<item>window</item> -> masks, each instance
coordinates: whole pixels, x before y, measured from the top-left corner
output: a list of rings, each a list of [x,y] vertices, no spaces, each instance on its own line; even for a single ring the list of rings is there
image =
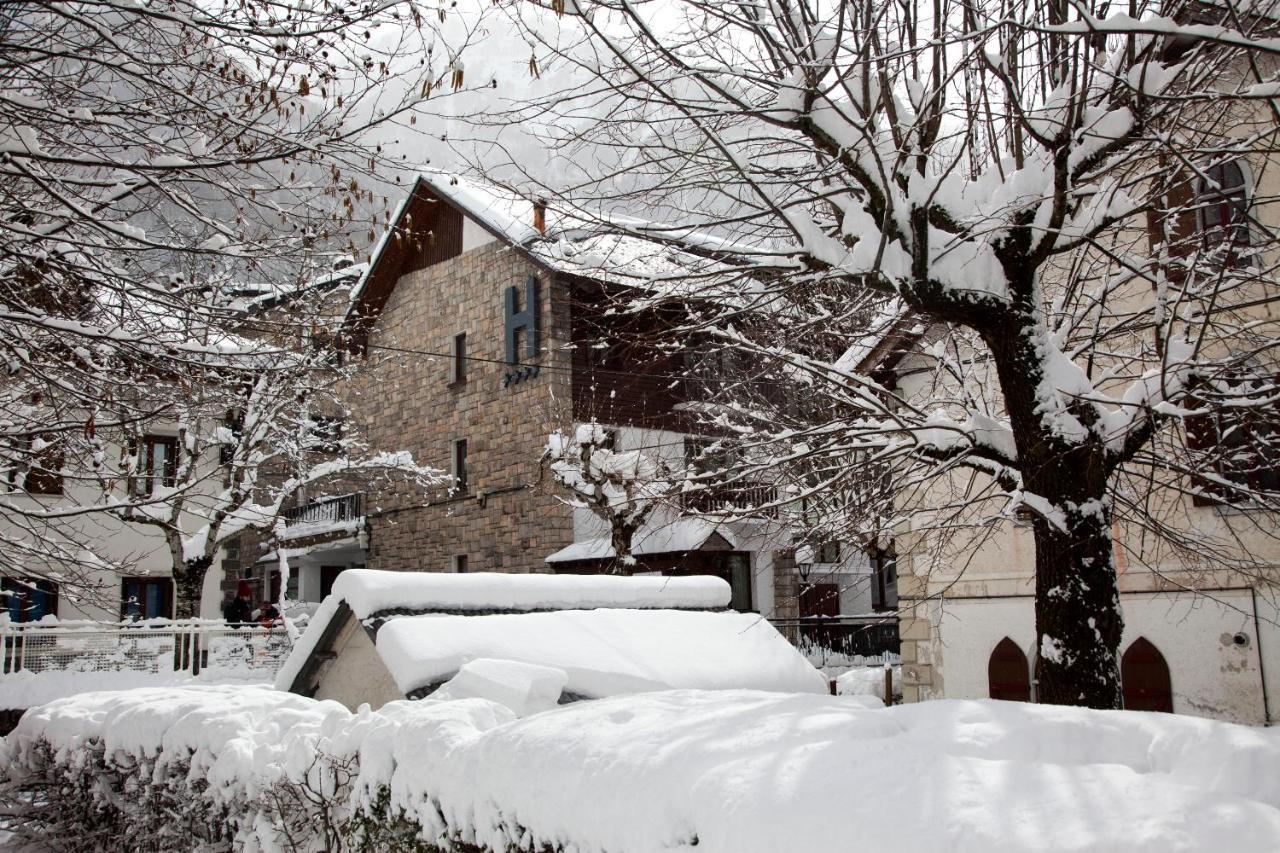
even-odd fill
[[[452,383],[457,384],[466,382],[466,332],[456,334],[453,339],[452,362]]]
[[[1248,222],[1249,197],[1244,172],[1238,162],[1230,161],[1210,165],[1196,184],[1196,225],[1205,250],[1212,250],[1224,245],[1228,247],[1229,259],[1234,260],[1238,253],[1231,250],[1249,246],[1250,240]]]
[[[320,568],[320,599],[321,601],[329,595],[332,591],[333,584],[341,573],[346,570],[346,565],[322,565]],[[298,596],[291,589],[289,597],[298,601]],[[292,586],[294,577],[299,573],[291,573],[290,584]]]
[[[11,622],[18,623],[36,622],[48,615],[57,615],[57,585],[50,581],[25,578],[6,578],[0,579],[0,595],[4,600],[4,605]]]
[[[311,415],[308,442],[306,449],[311,451],[335,454],[341,452],[344,432],[344,423],[342,417]]]
[[[1227,383],[1224,389],[1203,389],[1198,395],[1213,411],[1186,419],[1187,447],[1193,451],[1198,470],[1213,473],[1213,477],[1197,476],[1193,478],[1193,502],[1198,506],[1218,504],[1248,504],[1251,500],[1250,492],[1280,492],[1280,409],[1266,402],[1275,381],[1258,375],[1240,381]],[[1227,406],[1226,401],[1259,401],[1257,406]]]
[[[1030,680],[1028,659],[1022,650],[1008,637],[1004,637],[996,646],[991,655],[988,662],[989,697],[995,699],[1026,702],[1030,701]]]
[[[840,612],[840,591],[837,583],[823,582],[819,583],[805,583],[801,585],[799,601],[799,616],[804,617],[837,617]]]
[[[685,437],[684,444],[686,464],[691,471],[702,474],[720,473],[727,478],[738,463],[736,450],[724,448],[716,439]]]
[[[219,462],[221,466],[229,468],[233,465],[236,448],[244,429],[244,415],[242,411],[233,409],[228,411],[224,419],[222,426],[224,433],[220,436],[221,440],[219,450]]]
[[[841,557],[840,544],[836,541],[826,541],[819,546],[817,558],[816,562],[826,564],[836,564],[840,562]]]
[[[468,485],[468,472],[467,468],[468,454],[467,439],[458,439],[453,442],[452,455],[452,466],[454,482],[454,487],[457,492],[466,492]]]
[[[456,573],[468,573],[468,556],[464,554],[460,554],[453,557],[453,571]]]
[[[143,578],[122,578],[121,595],[121,620],[133,620],[157,618],[172,618],[173,584],[170,578]]]
[[[892,552],[876,550],[871,553],[869,560],[872,573],[871,581],[872,609],[877,612],[896,609],[898,605],[896,578],[896,558]]]
[[[145,435],[142,439],[141,470],[137,488],[139,495],[150,495],[157,484],[170,488],[176,484],[177,457],[177,438],[169,436]]]
[[[15,466],[9,469],[7,478],[10,489],[17,489],[32,495],[62,495],[64,488],[63,476],[61,472],[65,459],[60,449],[53,441],[53,436],[45,434],[35,437],[21,437],[10,440]]]

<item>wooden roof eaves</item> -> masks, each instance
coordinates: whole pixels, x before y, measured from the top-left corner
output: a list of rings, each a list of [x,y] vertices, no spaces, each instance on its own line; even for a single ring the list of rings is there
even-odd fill
[[[445,204],[466,218],[477,224],[497,240],[518,253],[525,260],[550,277],[558,277],[566,281],[583,281],[603,284],[596,280],[560,271],[535,255],[525,246],[514,241],[507,235],[482,218],[470,212],[467,207],[426,181],[422,176],[418,176],[410,190],[406,200],[389,229],[390,234],[400,229],[410,210],[412,200],[420,191]],[[382,241],[363,276],[356,287],[358,291],[343,321],[344,332],[356,332],[356,338],[360,337],[377,318],[382,309],[366,312],[362,310],[366,303],[364,297],[369,281],[376,277],[389,246],[393,243],[393,239],[387,238]],[[364,329],[353,329],[354,324],[360,324]],[[397,285],[393,281],[391,291]]]
[[[897,319],[866,356],[858,363],[857,372],[867,374],[891,370],[924,336],[924,332],[915,330],[920,324],[917,315],[907,313]]]
[[[290,685],[289,692],[309,697],[313,696],[318,686],[314,681],[324,663],[331,658],[334,653],[333,647],[337,638],[354,614],[344,600],[339,605],[325,627],[319,639]]]

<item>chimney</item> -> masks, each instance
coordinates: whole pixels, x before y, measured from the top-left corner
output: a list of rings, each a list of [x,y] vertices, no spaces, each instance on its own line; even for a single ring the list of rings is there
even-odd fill
[[[533,227],[541,234],[545,235],[546,231],[546,217],[547,207],[545,199],[539,199],[534,200],[533,207]]]

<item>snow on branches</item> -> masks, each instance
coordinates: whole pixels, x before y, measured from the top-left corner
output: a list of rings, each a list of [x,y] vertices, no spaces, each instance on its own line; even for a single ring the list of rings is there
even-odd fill
[[[553,478],[570,492],[570,498],[560,498],[568,505],[589,510],[609,525],[616,571],[624,571],[635,564],[632,548],[634,536],[661,504],[672,495],[674,473],[663,459],[639,450],[621,451],[614,449],[615,436],[595,422],[577,425],[571,436],[560,429],[549,435],[543,459]]]

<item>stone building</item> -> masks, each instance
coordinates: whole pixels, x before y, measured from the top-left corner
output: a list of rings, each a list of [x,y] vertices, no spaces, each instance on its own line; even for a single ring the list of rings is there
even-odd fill
[[[706,267],[710,260],[649,240],[573,223],[553,223],[539,204],[454,177],[429,173],[417,180],[354,292],[344,327],[344,347],[369,366],[348,391],[355,422],[344,427],[362,431],[373,447],[410,450],[418,461],[448,472],[452,486],[426,498],[399,491],[329,497],[298,508],[285,545],[298,581],[297,598],[320,601],[340,572],[350,567],[432,572],[600,572],[612,561],[608,524],[585,508],[569,506],[541,462],[550,432],[590,421],[606,426],[614,449],[655,454],[677,469],[691,464],[707,440],[683,409],[694,392],[680,379],[695,351],[665,353],[608,340],[608,293]],[[777,520],[716,520],[716,508],[775,500],[769,484],[739,486],[659,508],[635,538],[636,572],[714,574],[732,584],[734,608],[784,617],[801,616],[800,575],[791,556],[790,532]],[[854,549],[833,544],[818,572],[829,579],[830,612],[865,613],[872,609],[870,562]]]

